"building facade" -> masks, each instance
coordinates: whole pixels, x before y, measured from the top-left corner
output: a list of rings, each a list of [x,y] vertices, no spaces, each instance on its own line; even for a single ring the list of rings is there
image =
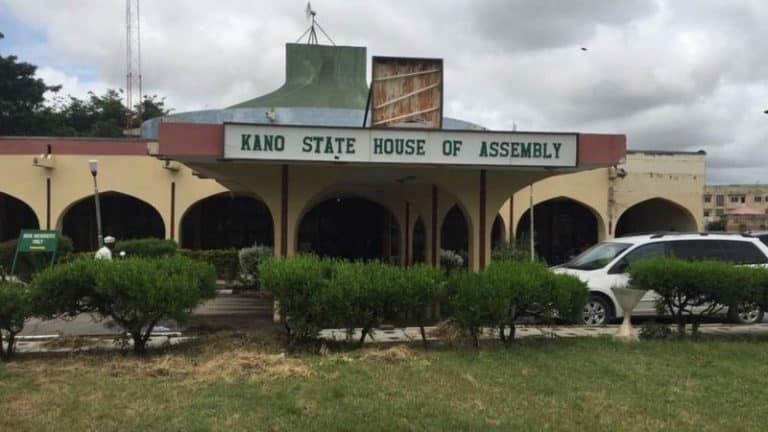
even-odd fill
[[[752,185],[705,185],[703,199],[703,216],[705,224],[720,222],[730,231],[739,231],[739,227],[743,223],[735,221],[734,216],[745,212],[752,213],[750,227],[755,225],[760,229],[765,229],[768,212],[768,185],[760,184]],[[729,214],[742,207],[747,208],[735,214],[729,224]],[[742,214],[739,219],[743,218]]]
[[[532,203],[534,240],[539,254],[555,265],[597,241],[630,233],[663,230],[695,231],[703,228],[701,193],[705,177],[703,153],[627,152],[624,135],[576,133],[495,132],[458,119],[443,118],[441,130],[366,128],[365,48],[288,44],[286,56],[286,83],[276,91],[221,110],[181,113],[144,123],[141,139],[89,139],[18,137],[0,137],[0,241],[14,238],[21,228],[54,228],[73,238],[76,250],[94,250],[96,243],[92,180],[87,161],[98,159],[104,233],[125,239],[150,236],[174,239],[187,248],[236,248],[258,243],[274,246],[277,255],[288,256],[305,251],[348,258],[382,259],[399,264],[422,262],[437,264],[439,249],[452,249],[467,255],[469,269],[480,270],[489,262],[492,249],[508,242],[524,241],[532,223],[529,210]]]

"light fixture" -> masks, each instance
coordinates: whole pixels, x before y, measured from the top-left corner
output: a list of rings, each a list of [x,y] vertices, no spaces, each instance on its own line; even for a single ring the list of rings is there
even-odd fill
[[[91,174],[95,177],[97,175],[98,169],[98,161],[96,160],[89,160],[88,163]]]

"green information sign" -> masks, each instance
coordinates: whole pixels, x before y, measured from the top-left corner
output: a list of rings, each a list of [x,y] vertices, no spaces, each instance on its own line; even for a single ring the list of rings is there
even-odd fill
[[[10,274],[14,274],[16,268],[16,264],[20,253],[47,253],[51,254],[50,266],[55,262],[58,249],[58,236],[56,231],[52,230],[21,230]]]

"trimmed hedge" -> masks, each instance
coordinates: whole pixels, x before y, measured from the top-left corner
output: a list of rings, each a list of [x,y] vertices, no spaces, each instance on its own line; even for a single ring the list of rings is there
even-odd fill
[[[189,249],[179,249],[177,254],[197,261],[207,263],[214,266],[218,279],[229,281],[237,279],[240,269],[238,250],[234,249],[193,250]]]
[[[719,261],[687,261],[671,258],[661,258],[638,261],[629,268],[631,283],[635,288],[653,290],[660,296],[657,306],[661,312],[668,312],[677,323],[679,336],[684,336],[687,321],[692,322],[692,334],[697,336],[699,326],[703,319],[720,312],[726,307],[746,303],[761,303],[761,297],[765,295],[768,278],[766,269],[739,266]]]
[[[494,261],[483,273],[455,273],[449,282],[451,294],[449,298],[455,320],[458,325],[469,332],[476,347],[479,347],[479,332],[481,327],[490,327],[498,329],[500,339],[506,343],[512,343],[515,335],[514,322],[523,314],[534,314],[546,320],[558,319],[576,322],[588,297],[588,289],[585,283],[572,276],[552,274],[544,264],[521,261]],[[505,332],[509,327],[509,335]]]
[[[514,337],[514,322],[520,315],[534,313],[546,319],[577,320],[589,294],[586,285],[573,276],[551,274],[543,264],[513,261],[494,262],[483,274],[458,271],[452,273],[446,290],[441,269],[419,265],[405,269],[376,262],[347,262],[306,255],[288,259],[271,259],[263,263],[260,268],[262,286],[278,300],[291,343],[314,338],[321,329],[331,327],[347,328],[350,332],[357,328],[362,329],[360,345],[371,331],[383,322],[409,315],[416,318],[422,328],[422,339],[427,342],[422,326],[426,307],[447,296],[454,321],[471,335],[478,346],[480,327],[499,328],[501,340],[511,342]],[[507,327],[511,328],[511,333],[506,334]]]
[[[33,313],[33,302],[28,288],[25,284],[18,282],[6,281],[0,280],[0,360],[9,361],[12,357],[15,350],[15,337],[22,330],[27,319],[31,317]],[[7,348],[3,348],[4,340],[7,344]]]
[[[122,260],[78,260],[48,269],[38,274],[32,284],[32,298],[41,315],[50,317],[63,315],[74,316],[80,313],[87,312],[110,318],[123,328],[124,336],[132,338],[134,353],[143,355],[148,340],[155,325],[161,320],[168,319],[184,321],[195,307],[204,300],[215,296],[215,273],[212,266],[178,256],[165,256],[154,258],[129,258]]]
[[[154,238],[142,238],[138,239],[123,240],[116,242],[114,250],[117,253],[124,251],[128,257],[158,257],[174,255],[178,248],[177,243],[173,240]]]

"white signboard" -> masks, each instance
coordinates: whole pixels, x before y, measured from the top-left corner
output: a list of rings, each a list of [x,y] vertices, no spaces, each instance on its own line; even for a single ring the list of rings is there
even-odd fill
[[[371,163],[503,166],[574,167],[577,160],[577,134],[563,134],[471,131],[422,130],[306,127],[243,124],[225,124],[224,139],[224,159],[244,159],[248,160]]]

